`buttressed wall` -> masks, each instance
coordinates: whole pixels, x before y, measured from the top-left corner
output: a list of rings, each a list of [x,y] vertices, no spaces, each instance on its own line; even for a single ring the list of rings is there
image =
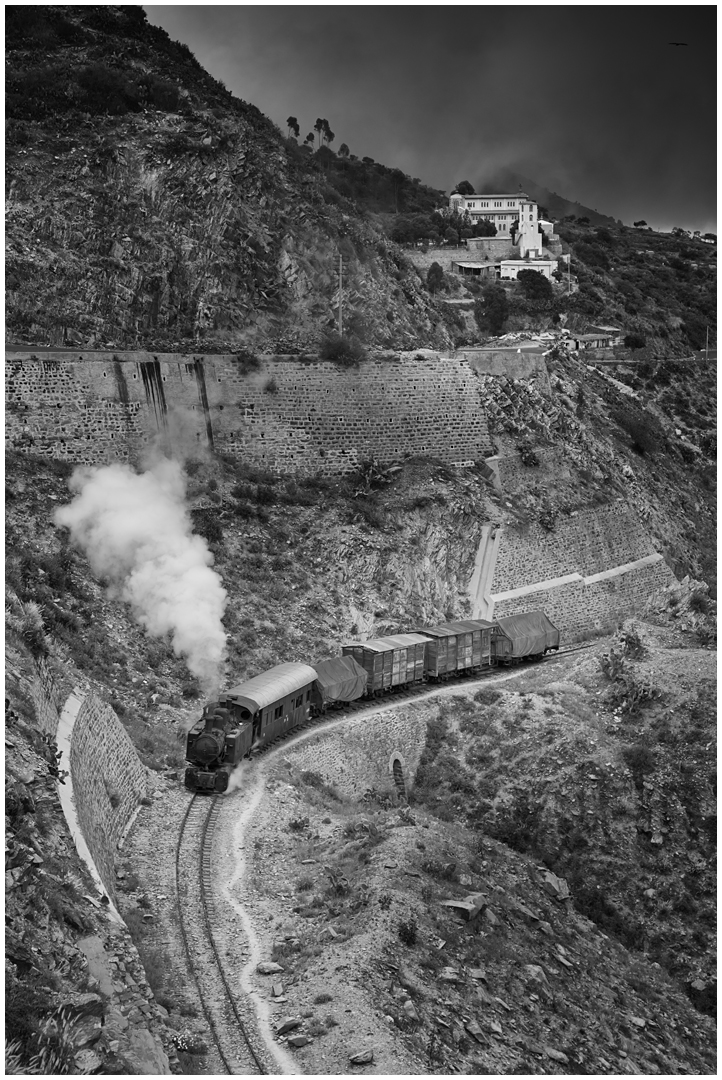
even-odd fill
[[[105,463],[112,460],[135,460],[144,446],[160,435],[170,438],[170,414],[181,409],[197,441],[271,469],[299,474],[317,473],[336,474],[354,469],[363,459],[396,460],[401,456],[431,455],[450,464],[481,460],[492,451],[478,381],[466,360],[426,356],[364,361],[358,368],[340,368],[331,363],[302,361],[297,358],[266,358],[255,365],[231,355],[195,356],[175,354],[61,352],[41,357],[9,351],[6,364],[6,441],[10,447],[84,463]]]

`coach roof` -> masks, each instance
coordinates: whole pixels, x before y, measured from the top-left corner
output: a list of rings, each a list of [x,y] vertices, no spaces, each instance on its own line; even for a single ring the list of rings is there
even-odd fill
[[[222,692],[219,696],[220,704],[230,702],[247,708],[253,713],[273,703],[277,702],[316,681],[316,671],[307,664],[291,662],[277,665],[269,670],[243,683]]]

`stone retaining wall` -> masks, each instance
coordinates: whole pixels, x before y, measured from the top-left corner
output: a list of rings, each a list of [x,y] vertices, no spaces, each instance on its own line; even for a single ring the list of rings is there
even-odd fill
[[[357,368],[343,369],[331,363],[301,361],[296,358],[265,358],[254,364],[230,355],[205,356],[135,353],[61,353],[41,358],[9,352],[6,367],[6,446],[87,464],[136,459],[143,446],[159,436],[173,444],[171,413],[182,412],[184,436],[266,468],[298,474],[337,474],[353,470],[364,458],[392,462],[403,456],[429,455],[450,463],[481,460],[492,452],[478,379],[466,361],[430,354],[368,360]]]
[[[88,695],[83,700],[73,727],[70,748],[70,770],[78,822],[96,867],[111,899],[115,899],[115,881],[114,860],[118,842],[139,800],[147,794],[147,774],[137,755],[130,738],[112,709],[93,695]]]
[[[553,530],[547,531],[537,524],[530,525],[524,534],[508,525],[503,530],[491,590],[492,595],[530,584],[574,573],[587,577],[655,553],[655,548],[641,522],[625,503],[617,502],[607,505],[578,511],[575,517],[557,517]]]
[[[326,783],[331,784],[343,795],[358,799],[369,789],[388,794],[396,794],[393,772],[393,759],[400,758],[407,793],[411,790],[426,740],[427,710],[421,706],[401,707],[346,723],[339,728],[305,741],[296,748],[291,747],[286,757],[296,768],[315,772],[321,775]]]
[[[676,580],[673,573],[664,560],[589,584],[579,579],[551,588],[495,602],[494,617],[499,618],[541,608],[561,631],[563,645],[576,635],[603,629],[614,623],[621,623],[633,613],[641,611],[649,598],[654,592],[671,584]]]

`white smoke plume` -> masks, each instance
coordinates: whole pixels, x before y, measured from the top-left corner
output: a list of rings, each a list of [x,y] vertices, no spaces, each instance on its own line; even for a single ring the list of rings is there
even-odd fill
[[[192,532],[192,521],[185,501],[186,485],[181,465],[163,456],[140,475],[124,464],[76,469],[69,483],[77,498],[55,511],[56,524],[69,528],[73,544],[85,552],[94,574],[109,581],[109,594],[130,604],[135,618],[152,637],[169,637],[175,654],[184,657],[189,671],[198,678],[206,695],[211,695],[219,688],[226,651],[226,635],[221,623],[228,597],[217,573],[212,569],[213,557],[204,539]]]

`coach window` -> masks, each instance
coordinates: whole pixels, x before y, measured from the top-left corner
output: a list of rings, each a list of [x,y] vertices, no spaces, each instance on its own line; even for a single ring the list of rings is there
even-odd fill
[[[274,719],[279,719],[283,714],[283,706],[282,704],[278,706],[275,708]]]
[[[301,708],[303,704],[303,694],[302,694],[297,697],[295,705],[296,708]]]

